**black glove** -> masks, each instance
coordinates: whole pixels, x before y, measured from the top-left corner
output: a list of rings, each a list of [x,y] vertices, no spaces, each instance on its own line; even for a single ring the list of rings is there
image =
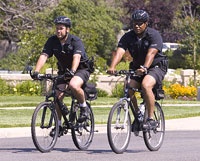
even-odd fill
[[[36,71],[31,75],[32,79],[37,80],[39,80],[39,72]]]
[[[70,79],[75,75],[75,71],[71,70],[67,71],[66,71],[64,75],[64,79],[66,80]]]

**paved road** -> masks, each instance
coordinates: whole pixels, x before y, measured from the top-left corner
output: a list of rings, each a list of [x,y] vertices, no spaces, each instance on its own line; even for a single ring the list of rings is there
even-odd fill
[[[199,151],[200,147],[200,131],[166,131],[165,139],[163,144],[160,150],[155,152],[150,152],[146,147],[142,138],[132,135],[130,144],[126,152],[122,154],[115,154],[110,148],[108,142],[106,133],[95,134],[93,141],[91,145],[88,150],[84,151],[80,151],[75,147],[73,143],[70,135],[59,138],[57,143],[55,147],[52,152],[48,153],[41,153],[35,149],[31,137],[5,138],[0,138],[0,160],[3,161],[66,161],[127,161],[199,161],[200,155]]]
[[[166,120],[166,133],[165,137],[164,142],[160,150],[156,152],[150,152],[146,147],[142,138],[132,135],[130,144],[126,152],[118,155],[113,152],[109,146],[106,133],[106,125],[96,125],[96,129],[100,132],[95,134],[94,139],[91,145],[87,151],[80,151],[75,147],[73,143],[70,135],[63,137],[59,138],[54,150],[52,152],[43,154],[36,150],[31,139],[30,128],[0,128],[0,161],[47,161],[61,161],[65,160],[76,161],[86,161],[90,160],[95,161],[120,161],[124,160],[129,161],[199,161],[200,155],[199,151],[200,147],[200,117],[192,117],[190,118],[178,119],[170,120]]]

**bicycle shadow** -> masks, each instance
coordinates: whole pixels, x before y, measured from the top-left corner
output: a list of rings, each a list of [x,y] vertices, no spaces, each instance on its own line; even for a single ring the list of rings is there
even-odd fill
[[[88,154],[104,154],[109,153],[109,154],[111,153],[116,154],[110,149],[97,149],[91,150],[93,149],[83,150],[74,149],[62,148],[57,148],[53,149],[53,151],[68,152],[78,152]],[[131,149],[127,150],[123,153],[138,153],[145,152],[147,151],[143,149],[143,150],[140,149],[136,150],[129,150]]]
[[[3,151],[13,153],[19,153],[26,152],[27,153],[34,152],[38,151],[34,148],[0,148],[0,151],[3,152]]]
[[[91,150],[93,149],[86,150],[82,150],[71,148],[57,148],[59,147],[55,148],[50,152],[61,152],[65,153],[74,152],[78,153],[93,154],[109,154],[111,153],[116,154],[110,149],[97,149]],[[35,148],[0,148],[0,151],[3,152],[5,151],[6,152],[15,154],[20,153],[42,153]],[[123,153],[121,154],[128,153],[138,153],[147,152],[144,150],[127,150]],[[49,153],[48,151],[47,153]]]

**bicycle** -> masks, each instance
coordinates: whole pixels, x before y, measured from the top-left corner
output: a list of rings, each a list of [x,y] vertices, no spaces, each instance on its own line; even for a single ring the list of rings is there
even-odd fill
[[[148,114],[146,106],[144,112],[143,121],[139,121],[137,117],[136,116],[136,111],[132,103],[128,94],[128,90],[132,90],[141,94],[142,94],[142,90],[140,89],[131,88],[128,84],[129,84],[131,75],[132,76],[137,76],[135,72],[132,70],[121,70],[116,72],[115,76],[124,75],[125,75],[124,94],[124,95],[118,102],[114,104],[109,113],[107,124],[107,135],[110,147],[111,147],[112,151],[118,154],[122,153],[126,150],[128,146],[130,141],[131,133],[132,131],[137,136],[139,136],[139,132],[142,131],[143,133],[143,137],[146,147],[151,151],[156,151],[160,148],[162,144],[164,139],[165,129],[165,120],[163,111],[161,105],[156,101],[164,98],[164,92],[163,90],[159,90],[160,93],[153,93],[156,97],[155,105],[154,110],[154,118],[153,118],[156,122],[156,127],[154,128],[144,128],[143,126],[146,122],[148,116],[147,112]],[[134,127],[132,127],[131,121],[130,110],[128,109],[131,109],[135,122]],[[144,105],[145,106],[145,102],[144,103],[143,101]]]
[[[95,87],[88,88],[88,83],[83,87],[86,97],[88,109],[88,116],[86,120],[82,122],[78,122],[78,118],[80,113],[80,109],[79,104],[69,89],[65,90],[59,89],[56,85],[57,81],[64,78],[64,75],[55,76],[51,74],[41,74],[38,76],[40,81],[44,80],[48,80],[52,82],[51,92],[45,95],[45,101],[40,103],[36,108],[32,116],[31,125],[31,129],[32,139],[35,146],[41,153],[49,152],[53,149],[56,143],[59,136],[58,115],[56,111],[55,104],[57,103],[61,111],[64,122],[62,126],[62,130],[63,134],[67,134],[70,129],[71,131],[72,139],[76,147],[80,150],[85,150],[89,147],[92,142],[94,134],[94,117],[92,109],[90,105],[89,101],[95,100],[97,97],[96,89]],[[57,99],[56,94],[56,90],[66,93],[64,94],[71,97],[71,107],[68,112],[70,113],[66,115],[66,109],[62,108],[63,104]],[[54,129],[54,134],[52,137],[51,134],[50,134]],[[30,74],[32,78],[31,69]],[[91,89],[92,88],[92,92]]]

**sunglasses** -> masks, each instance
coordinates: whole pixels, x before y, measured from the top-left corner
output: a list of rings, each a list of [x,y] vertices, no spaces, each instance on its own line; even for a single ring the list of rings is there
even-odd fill
[[[143,22],[133,22],[133,25],[136,26],[136,25],[140,27],[141,26],[145,23]]]

